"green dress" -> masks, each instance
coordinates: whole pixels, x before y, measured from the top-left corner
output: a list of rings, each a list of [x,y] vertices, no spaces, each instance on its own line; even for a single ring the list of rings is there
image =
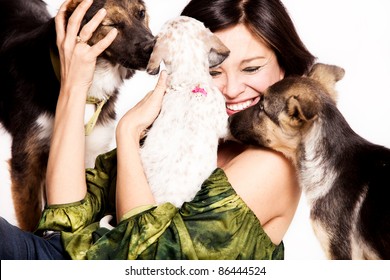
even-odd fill
[[[274,245],[266,234],[255,215],[235,192],[222,169],[217,168],[203,184],[200,190],[192,201],[184,204],[180,209],[169,203],[140,207],[129,212],[122,219],[114,228],[110,230],[100,226],[99,220],[107,214],[115,215],[116,153],[115,150],[97,157],[95,169],[87,169],[86,176],[88,187],[88,192],[84,200],[71,204],[50,206],[45,208],[36,233],[47,231],[60,231],[64,247],[72,259],[158,259],[162,260],[179,259],[284,259],[284,244]]]

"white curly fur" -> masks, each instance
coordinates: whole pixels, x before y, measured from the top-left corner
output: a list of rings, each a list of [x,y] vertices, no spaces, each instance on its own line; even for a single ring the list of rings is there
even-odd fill
[[[230,51],[201,23],[191,18],[181,16],[167,22],[157,36],[157,42],[149,63],[148,69],[150,73],[164,61],[168,75],[167,83],[168,88],[163,101],[161,112],[148,132],[144,143],[141,149],[141,157],[147,177],[157,203],[170,202],[178,207],[184,202],[191,200],[200,188],[202,183],[212,172],[217,166],[217,152],[219,140],[227,135],[227,116],[224,97],[221,93],[213,84],[212,78],[209,73],[209,59],[214,59],[220,55],[224,60]],[[193,92],[197,87],[203,89],[207,94]]]

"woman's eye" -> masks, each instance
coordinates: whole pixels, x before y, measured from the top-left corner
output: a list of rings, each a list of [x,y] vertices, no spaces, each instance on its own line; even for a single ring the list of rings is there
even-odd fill
[[[212,77],[215,77],[221,74],[221,72],[213,70],[210,70],[209,72]]]
[[[259,71],[262,67],[260,66],[254,66],[252,67],[247,67],[242,70],[242,72],[251,73],[255,73]]]

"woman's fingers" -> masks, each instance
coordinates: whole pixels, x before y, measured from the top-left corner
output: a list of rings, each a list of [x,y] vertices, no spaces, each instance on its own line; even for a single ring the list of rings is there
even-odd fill
[[[161,109],[162,101],[166,88],[166,83],[167,75],[166,71],[161,71],[158,81],[153,91],[151,91],[141,100],[123,116],[119,122],[117,129],[117,135],[118,139],[125,135],[125,139],[128,137],[134,136],[139,139],[143,137],[145,131],[154,121],[157,117]]]
[[[87,11],[92,4],[93,0],[83,0],[77,7],[73,12],[68,21],[66,32],[69,37],[70,38],[74,38],[75,41],[76,39],[77,34],[78,35],[80,28],[82,20]]]
[[[118,33],[117,29],[115,28],[113,28],[106,36],[94,45],[91,48],[92,55],[97,57],[99,55],[113,42],[116,37]]]
[[[156,92],[162,97],[165,92],[166,88],[167,72],[165,70],[161,71],[154,93],[155,92]]]
[[[85,24],[80,31],[80,28],[82,20],[93,1],[91,0],[84,0],[79,4],[70,17],[65,31],[65,24],[66,20],[65,18],[66,10],[70,0],[68,0],[62,4],[56,17],[57,42],[68,50],[72,50],[74,46],[81,43],[86,43],[91,38],[93,33],[101,23],[107,13],[105,9],[103,8],[98,11],[89,22]],[[82,46],[82,49],[90,51],[90,57],[96,57],[102,53],[113,41],[117,35],[117,31],[114,27],[108,34],[90,49],[86,48],[87,46]]]
[[[94,15],[92,19],[88,22],[80,29],[81,24],[85,14],[92,4],[92,0],[83,0],[73,12],[68,21],[66,18],[66,12],[71,0],[68,0],[62,4],[56,17],[57,46],[58,46],[61,63],[61,77],[64,82],[82,85],[90,85],[92,81],[97,58],[115,39],[118,31],[114,28],[98,42],[94,45],[90,46],[86,43],[101,23],[107,13],[105,9],[101,9]]]
[[[161,103],[166,90],[166,84],[167,74],[165,70],[162,70],[160,74],[159,78],[154,89],[146,94],[143,99],[139,102],[139,106],[143,106],[144,103],[149,103],[153,105],[158,105],[156,106],[161,107]]]
[[[138,106],[142,112],[138,118],[144,118],[145,128],[149,126],[155,119],[158,115],[161,109],[161,106],[164,94],[166,90],[166,83],[167,75],[166,71],[161,71],[158,81],[153,91],[149,92],[141,101]]]
[[[55,23],[57,38],[57,43],[62,42],[62,41],[65,37],[66,31],[66,26],[65,28],[66,22],[65,16],[67,8],[67,7],[69,3],[72,0],[67,0],[61,5],[56,16],[55,17]]]
[[[166,83],[167,75],[166,71],[161,71],[159,78],[154,90],[152,91],[151,98],[153,98],[156,106],[158,106],[158,108],[162,108],[161,107],[162,100],[166,90]]]
[[[92,36],[93,32],[95,31],[106,15],[107,13],[105,9],[103,8],[98,11],[88,23],[83,26],[79,33],[79,36],[83,42],[87,42]]]

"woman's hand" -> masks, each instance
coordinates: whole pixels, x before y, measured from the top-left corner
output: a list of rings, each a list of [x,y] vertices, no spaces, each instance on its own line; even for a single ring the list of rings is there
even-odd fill
[[[118,124],[117,129],[117,170],[116,193],[116,204],[117,216],[118,222],[130,210],[143,205],[153,205],[155,201],[145,174],[139,152],[139,139],[143,136],[144,132],[154,121],[160,112],[163,98],[166,88],[166,81],[167,75],[165,71],[162,71],[157,84],[154,90],[146,95],[141,101],[124,115]]]
[[[85,0],[80,3],[69,19],[67,25],[65,16],[66,12],[66,8],[70,0],[66,0],[61,6],[58,13],[55,18],[56,31],[57,37],[57,46],[59,50],[61,65],[61,81],[62,87],[66,90],[71,87],[79,88],[82,92],[86,94],[92,82],[94,72],[97,58],[113,41],[117,34],[117,30],[114,28],[100,41],[91,47],[86,43],[91,37],[93,33],[104,18],[106,14],[106,9],[100,9],[90,21],[80,30],[81,22],[86,12],[93,2],[92,0]],[[79,38],[79,43],[76,39]]]
[[[128,139],[131,137],[138,142],[140,138],[142,138],[146,130],[154,121],[157,117],[161,109],[162,102],[163,98],[166,88],[166,83],[167,75],[166,71],[162,71],[159,78],[156,86],[154,90],[150,92],[137,104],[124,115],[119,122],[117,128],[117,143],[119,146],[118,140],[123,137],[124,139]]]
[[[65,16],[67,4],[71,1],[67,0],[60,8],[55,20],[58,46],[61,64],[61,86],[56,111],[46,177],[46,192],[48,205],[69,203],[82,200],[86,194],[85,165],[85,145],[84,118],[86,97],[93,78],[97,58],[111,43],[115,39],[117,32],[114,28],[101,41],[90,47],[86,42],[92,35],[105,16],[106,11],[102,9],[80,30],[82,20],[87,10],[92,5],[92,0],[83,0],[71,15],[67,24]],[[79,35],[82,41],[76,41]]]

